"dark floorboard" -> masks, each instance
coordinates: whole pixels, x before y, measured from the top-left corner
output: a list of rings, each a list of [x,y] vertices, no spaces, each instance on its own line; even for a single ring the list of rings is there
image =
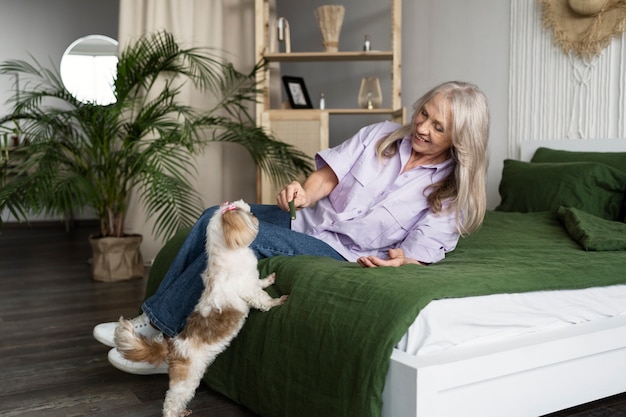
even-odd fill
[[[167,384],[167,375],[141,376],[126,374],[110,366],[106,357],[109,348],[92,339],[92,327],[99,322],[116,320],[120,315],[131,317],[136,315],[144,293],[145,280],[141,279],[115,283],[92,282],[88,262],[90,251],[87,236],[95,230],[86,224],[67,231],[60,225],[53,227],[10,227],[0,230],[0,328],[2,336],[0,343],[0,416],[66,417],[71,416],[103,416],[128,417],[159,416]],[[193,411],[192,416],[255,417],[252,413],[202,384],[189,406]],[[597,402],[552,414],[551,417],[626,417],[626,393]]]
[[[168,381],[167,375],[141,376],[126,374],[112,367],[106,357],[109,349],[92,338],[92,327],[99,322],[116,320],[121,314],[132,318],[136,315],[144,294],[145,280],[141,279],[115,283],[92,282],[88,260],[91,255],[87,236],[95,231],[92,227],[84,226],[74,228],[68,234],[60,224],[56,227],[7,228],[0,230],[0,328],[2,336],[0,343],[0,416],[66,417],[71,416],[159,416]],[[211,390],[203,383],[190,404],[194,416],[255,417],[253,413]]]

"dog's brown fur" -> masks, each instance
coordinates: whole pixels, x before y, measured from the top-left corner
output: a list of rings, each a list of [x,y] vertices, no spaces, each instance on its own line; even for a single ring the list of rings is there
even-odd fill
[[[167,360],[169,367],[170,386],[164,404],[164,417],[178,417],[188,415],[187,404],[191,399],[207,367],[228,345],[242,327],[251,307],[266,311],[285,302],[287,295],[274,300],[262,289],[274,283],[274,274],[259,280],[256,257],[249,246],[258,233],[258,221],[250,212],[249,206],[241,200],[222,207],[212,218],[207,228],[207,253],[209,257],[208,266],[202,276],[205,288],[195,309],[190,315],[182,332],[171,339],[148,339],[136,333],[131,322],[121,319],[115,335],[117,348],[127,360],[149,362],[157,366]]]

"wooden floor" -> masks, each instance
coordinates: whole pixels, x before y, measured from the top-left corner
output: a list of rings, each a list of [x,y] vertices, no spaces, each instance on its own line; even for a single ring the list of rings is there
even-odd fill
[[[78,416],[159,416],[168,381],[167,375],[139,376],[124,373],[112,367],[107,360],[108,348],[92,338],[92,327],[100,322],[116,320],[121,315],[135,317],[144,293],[145,281],[140,279],[116,283],[98,283],[91,280],[88,262],[90,251],[87,235],[93,231],[87,227],[80,227],[67,234],[63,227],[37,229],[4,229],[0,231],[0,375],[0,416],[30,416],[55,417]],[[212,391],[202,384],[190,406],[195,416],[252,417],[256,415]]]
[[[106,358],[109,349],[91,338],[93,326],[100,322],[116,320],[120,315],[135,316],[143,296],[145,280],[135,280],[110,284],[92,282],[88,264],[90,253],[87,237],[93,230],[86,226],[78,227],[67,233],[62,226],[26,228],[5,228],[0,231],[0,365],[0,416],[43,416],[47,417],[86,416],[158,416],[167,386],[167,375],[141,376],[126,374],[111,367]],[[201,385],[190,405],[194,416],[235,417],[255,417],[252,413],[211,390],[205,385]],[[557,413],[551,417],[626,417],[626,394]]]

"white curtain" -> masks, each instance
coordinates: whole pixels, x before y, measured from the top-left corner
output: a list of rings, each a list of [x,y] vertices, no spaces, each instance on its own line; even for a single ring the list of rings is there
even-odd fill
[[[183,47],[209,47],[219,51],[241,71],[251,70],[255,62],[254,43],[254,0],[120,0],[119,34],[120,48],[143,35],[162,30],[170,32]],[[256,195],[256,172],[251,159],[245,150],[237,145],[212,143],[196,159],[197,175],[193,183],[202,196],[203,204],[207,207],[229,200],[243,198],[250,202],[254,202]],[[153,223],[147,220],[143,209],[137,200],[132,199],[125,225],[127,233],[137,233],[143,235],[142,253],[145,260],[150,262],[164,243],[152,234]],[[184,91],[183,100],[199,109],[207,106],[211,98],[190,88]]]
[[[584,60],[572,55],[565,55],[560,48],[554,45],[552,32],[542,27],[540,9],[537,1],[521,0],[511,0],[511,6],[509,139],[509,157],[517,158],[519,145],[523,141],[548,139],[591,139],[624,137],[626,133],[626,121],[624,117],[626,106],[626,43],[623,36],[615,38],[599,55],[589,60]]]

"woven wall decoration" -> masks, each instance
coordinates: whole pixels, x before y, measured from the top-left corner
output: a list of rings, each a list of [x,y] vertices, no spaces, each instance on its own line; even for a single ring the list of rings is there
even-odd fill
[[[597,55],[608,45],[612,38],[623,33],[626,21],[626,0],[538,0],[541,7],[543,25],[553,31],[555,43],[562,48],[566,54],[572,52],[582,58],[590,58]]]
[[[508,119],[509,157],[519,158],[519,143],[534,140],[576,139],[593,139],[626,137],[626,42],[626,34],[616,38],[599,54],[591,58],[582,59],[573,53],[563,54],[561,48],[554,45],[552,33],[545,30],[540,18],[541,10],[539,1],[511,0],[510,21],[509,115]]]

